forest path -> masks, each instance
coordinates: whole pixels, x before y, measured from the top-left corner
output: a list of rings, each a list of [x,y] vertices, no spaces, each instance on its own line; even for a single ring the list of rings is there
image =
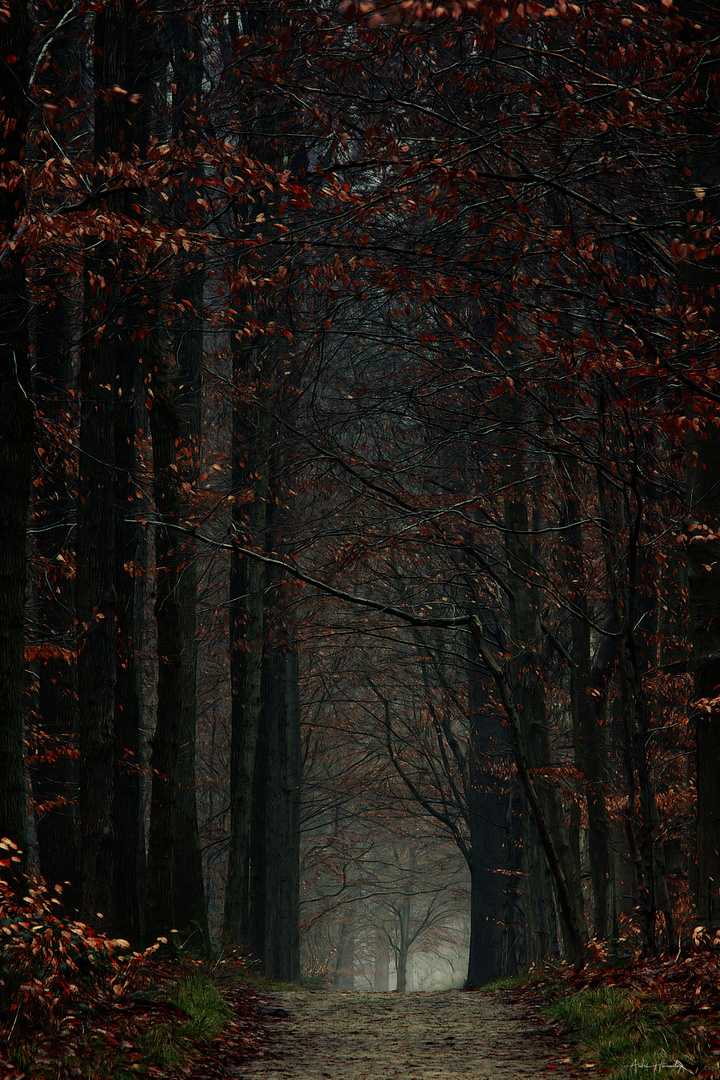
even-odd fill
[[[572,1076],[568,1044],[549,1037],[548,1029],[538,1022],[537,1010],[525,1003],[518,1005],[501,992],[377,993],[300,991],[264,993],[268,1011],[287,1010],[288,1018],[274,1021],[270,1042],[263,1055],[246,1063],[235,1073],[239,1080],[326,1080],[455,1080],[463,1076],[477,1080],[534,1080],[551,1070],[553,1077]]]

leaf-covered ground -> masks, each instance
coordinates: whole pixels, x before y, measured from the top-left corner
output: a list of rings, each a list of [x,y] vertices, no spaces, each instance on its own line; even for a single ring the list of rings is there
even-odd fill
[[[0,1080],[124,1080],[133,1076],[161,1080],[223,1080],[237,1075],[237,1068],[269,1042],[268,1026],[274,1019],[262,997],[243,984],[220,993],[204,971],[204,965],[190,961],[169,963],[147,955],[129,974],[121,960],[118,969],[95,971],[81,980],[77,976],[71,992],[60,992],[57,972],[49,972],[47,964],[20,972],[15,986],[9,987],[9,964],[2,973],[5,1002],[0,1029]]]
[[[539,1006],[514,1002],[501,992],[394,993],[301,991],[297,993],[271,993],[266,996],[274,1006],[290,1015],[275,1028],[273,1041],[241,1066],[235,1077],[250,1080],[456,1080],[538,1080],[544,1076],[573,1075],[570,1064],[559,1065],[561,1058],[569,1058],[570,1044],[561,1038],[548,1037],[547,1027],[538,1020]]]

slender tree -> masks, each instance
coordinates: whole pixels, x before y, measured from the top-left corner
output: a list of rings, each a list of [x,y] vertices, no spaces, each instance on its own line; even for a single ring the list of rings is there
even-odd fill
[[[12,0],[0,21],[0,46],[6,67],[2,105],[2,152],[0,162],[0,404],[4,419],[0,436],[0,571],[0,769],[4,779],[0,796],[0,833],[18,845],[26,858],[25,796],[22,701],[24,677],[24,596],[26,577],[27,520],[32,464],[33,413],[29,356],[27,284],[19,233],[25,204],[23,169],[28,119],[29,32],[30,28],[27,4],[22,0]]]

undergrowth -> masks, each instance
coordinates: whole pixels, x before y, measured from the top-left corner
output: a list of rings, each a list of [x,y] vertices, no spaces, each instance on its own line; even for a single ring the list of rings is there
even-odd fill
[[[296,991],[301,988],[299,984],[294,982],[274,981],[265,977],[258,969],[256,965],[242,956],[233,954],[221,958],[213,964],[209,971],[213,979],[224,988],[246,987],[253,991]],[[302,982],[312,988],[321,988],[313,983]]]
[[[231,1018],[231,1012],[213,983],[204,974],[198,973],[180,980],[170,991],[170,999],[189,1014],[187,1020],[180,1022],[154,1024],[141,1039],[141,1044],[146,1060],[165,1069],[174,1068],[197,1055],[199,1047],[216,1039]]]
[[[720,965],[717,947],[696,948],[688,955],[664,961],[655,960],[635,961],[619,969],[587,969],[580,975],[550,978],[540,992],[548,1003],[545,1010],[549,1019],[571,1034],[576,1044],[576,1056],[587,1067],[598,1066],[613,1080],[681,1080],[685,1074],[716,1080],[720,1075],[720,1034],[717,1005],[720,1000]]]
[[[697,1074],[705,1063],[704,1039],[690,1019],[678,1016],[672,1005],[639,997],[628,991],[611,985],[571,995],[556,1001],[549,1008],[549,1016],[575,1035],[583,1058],[596,1062],[616,1080],[680,1080],[679,1074],[686,1072]]]
[[[188,1061],[215,1039],[233,1016],[219,992],[195,961],[169,963],[158,960],[158,950],[168,942],[163,937],[143,952],[132,951],[127,941],[111,938],[64,914],[59,886],[51,894],[42,881],[13,869],[19,862],[16,846],[6,839],[0,840],[0,867],[14,873],[15,888],[0,879],[0,1076],[11,1078],[23,1076],[29,1080],[70,1080],[125,1080],[130,1077],[158,1077]]]

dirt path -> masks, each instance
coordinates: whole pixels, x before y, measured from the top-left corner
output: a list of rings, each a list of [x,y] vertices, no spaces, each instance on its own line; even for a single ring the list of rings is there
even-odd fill
[[[288,1018],[273,1020],[272,1040],[264,1055],[249,1062],[236,1073],[238,1080],[286,1080],[455,1080],[466,1077],[481,1080],[537,1080],[539,1075],[550,1071],[557,1080],[572,1078],[572,1069],[563,1059],[571,1053],[567,1044],[549,1037],[528,1006],[514,1004],[502,993],[418,993],[399,995],[392,993],[334,993],[301,991],[265,994],[268,1012],[287,1010]]]

